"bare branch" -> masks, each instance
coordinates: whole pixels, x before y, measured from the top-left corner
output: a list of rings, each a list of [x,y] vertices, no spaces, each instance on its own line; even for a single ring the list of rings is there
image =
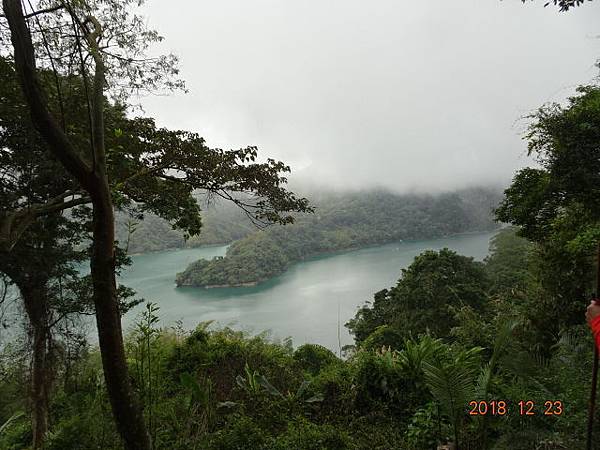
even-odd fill
[[[66,196],[73,195],[71,190],[52,199],[48,203],[40,204],[36,204],[15,211],[7,212],[0,212],[0,249],[6,251],[10,251],[16,244],[20,237],[31,224],[35,221],[37,217],[68,209],[85,204],[90,203],[90,198],[86,196],[67,201],[63,201]]]
[[[26,19],[37,16],[43,14],[54,12],[64,8],[64,6],[62,5],[58,5],[53,7],[47,8],[40,10],[27,14],[24,16]]]
[[[47,8],[40,10],[24,15],[24,18],[27,19],[40,15],[57,11],[58,10],[63,9],[63,5],[58,5],[56,6]],[[3,14],[0,14],[0,17],[4,18],[7,17]]]

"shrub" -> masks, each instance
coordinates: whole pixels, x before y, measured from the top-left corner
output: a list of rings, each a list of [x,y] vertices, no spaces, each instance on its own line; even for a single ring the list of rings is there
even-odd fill
[[[178,381],[181,373],[194,373],[203,365],[208,361],[209,357],[207,350],[207,343],[210,335],[207,329],[208,323],[201,323],[183,342],[175,346],[172,354],[167,363],[167,370],[171,373],[171,380]]]
[[[298,363],[302,369],[314,375],[327,366],[340,361],[332,351],[318,344],[305,344],[297,348],[293,355],[294,358]]]
[[[409,447],[416,450],[423,449],[429,449],[434,448],[437,443],[436,435],[439,435],[438,431],[439,417],[437,417],[435,404],[431,402],[417,410],[411,419],[406,431],[406,441]]]
[[[390,348],[396,350],[402,349],[404,341],[404,335],[398,330],[388,325],[383,325],[376,328],[365,340],[362,344],[362,348],[369,350],[379,350],[383,348]]]
[[[408,419],[416,409],[425,403],[425,398],[417,387],[416,382],[402,368],[398,361],[397,353],[393,351],[376,352],[363,350],[357,353],[354,360],[355,365],[354,386],[356,386],[356,407],[364,413],[373,410],[383,410],[388,412],[398,419]]]
[[[323,397],[323,401],[319,405],[318,415],[325,420],[331,420],[337,422],[346,421],[353,411],[354,400],[353,380],[354,376],[352,367],[349,363],[330,365],[321,370],[312,380],[310,388],[312,394],[320,393]]]
[[[254,421],[250,418],[245,416],[236,415],[231,417],[229,422],[226,427],[212,435],[209,442],[208,447],[211,450],[264,450],[268,449],[268,437]]]
[[[32,438],[31,421],[26,417],[22,417],[19,419],[14,421],[7,426],[0,435],[0,448],[4,450],[21,450],[28,447],[30,445]]]
[[[246,365],[253,369],[258,370],[276,385],[279,389],[300,383],[302,379],[302,373],[294,368],[292,352],[287,346],[271,343],[262,336],[249,337],[242,332],[237,332],[230,329],[208,332],[204,328],[196,331],[175,348],[169,361],[168,366],[171,379],[177,383],[182,372],[209,378],[213,381],[217,400],[222,401],[236,400],[235,395],[236,385],[235,380],[237,376],[243,373]]]
[[[274,450],[288,450],[292,449],[305,450],[334,450],[355,449],[359,448],[353,442],[347,433],[329,425],[317,425],[306,420],[300,420],[290,423],[286,432],[275,439],[271,448]]]
[[[115,430],[109,414],[100,414],[97,412],[88,414],[82,412],[78,414],[70,416],[60,421],[52,430],[48,435],[46,445],[47,450],[89,450],[93,449],[112,450],[122,450],[121,442]]]

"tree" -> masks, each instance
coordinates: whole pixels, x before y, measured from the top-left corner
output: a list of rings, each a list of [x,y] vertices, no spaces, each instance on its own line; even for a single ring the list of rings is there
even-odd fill
[[[379,327],[383,325],[388,325],[399,331],[406,337],[412,334],[417,335],[429,331],[433,336],[446,337],[456,323],[454,312],[457,308],[470,307],[477,311],[483,311],[487,297],[488,280],[482,263],[474,261],[473,258],[462,256],[448,249],[443,249],[437,252],[429,250],[416,257],[412,264],[407,268],[402,270],[402,276],[395,287],[375,293],[374,305],[362,307],[353,319],[348,322],[347,326],[355,336],[356,342],[360,343]]]
[[[534,246],[531,242],[517,235],[518,229],[514,227],[506,227],[493,236],[490,241],[490,250],[489,254],[485,259],[485,268],[491,283],[490,294],[498,294],[520,292],[525,292],[531,280],[530,265],[530,261]]]
[[[136,90],[159,85],[165,72],[172,73],[172,59],[158,59],[146,67],[147,60],[136,61],[117,50],[142,50],[148,40],[156,40],[156,34],[136,33],[143,26],[136,17],[131,18],[131,27],[124,26],[130,1],[60,2],[48,8],[25,15],[20,0],[4,0],[3,5],[10,32],[16,70],[33,123],[51,152],[78,184],[92,204],[92,227],[93,243],[90,263],[95,311],[105,379],[118,430],[129,449],[149,449],[151,444],[143,419],[130,385],[124,352],[115,278],[114,206],[133,206],[141,210],[152,210],[191,234],[198,234],[201,225],[199,207],[191,195],[194,189],[204,189],[232,200],[250,212],[259,221],[288,223],[293,218],[279,214],[283,211],[309,211],[306,199],[298,199],[280,186],[287,180],[279,174],[290,170],[282,163],[270,160],[263,164],[253,163],[257,155],[257,149],[252,147],[231,152],[208,149],[201,138],[193,133],[173,132],[155,127],[153,121],[145,119],[127,122],[123,110],[120,117],[130,129],[115,128],[115,138],[122,138],[128,146],[107,147],[105,84],[113,82],[116,94],[124,79],[126,88]],[[55,33],[50,41],[55,51],[70,55],[71,61],[63,75],[73,75],[74,62],[80,55],[81,71],[89,117],[89,147],[69,131],[64,121],[60,124],[54,118],[40,81],[30,26],[27,19],[36,21],[50,63],[59,80],[58,56],[52,56],[46,33]],[[232,192],[253,192],[258,199],[253,203],[246,203],[231,196]],[[42,27],[37,17],[46,12],[53,27]],[[147,79],[137,62],[144,68],[156,69]],[[110,166],[120,177],[113,179]],[[117,49],[113,50],[111,41],[115,37]],[[101,19],[105,19],[106,29],[102,27]],[[89,80],[88,71],[94,74]]]
[[[519,234],[537,244],[534,256],[536,274],[546,293],[536,305],[536,311],[547,311],[549,315],[537,326],[556,340],[560,327],[580,323],[582,310],[593,289],[595,256],[600,236],[600,164],[598,143],[600,139],[600,88],[594,85],[578,88],[578,94],[569,99],[566,106],[554,104],[544,106],[531,116],[532,120],[526,138],[529,142],[529,154],[535,154],[540,168],[524,168],[516,174],[511,185],[505,190],[505,197],[496,212],[498,220],[521,226]]]
[[[33,219],[28,226],[20,228],[19,239],[11,241],[11,252],[3,252],[0,261],[0,272],[8,275],[19,291],[32,332],[32,360],[31,389],[33,448],[41,448],[48,425],[48,405],[54,377],[55,343],[52,337],[52,329],[62,318],[68,308],[78,308],[82,305],[68,305],[63,300],[70,296],[68,286],[75,286],[79,275],[72,265],[86,259],[86,251],[76,250],[85,236],[85,231],[78,221],[70,220],[55,211]],[[46,157],[44,144],[27,119],[27,111],[11,65],[4,58],[0,58],[0,95],[3,100],[0,106],[0,164],[2,171],[0,178],[0,212],[24,210],[33,204],[43,205],[73,188],[73,183],[55,159]]]
[[[71,315],[88,310],[86,302],[76,301],[85,296],[80,293],[86,287],[85,278],[81,279],[74,264],[86,259],[86,251],[75,251],[75,246],[80,242],[81,236],[77,223],[67,220],[59,214],[55,213],[39,219],[29,227],[11,251],[0,258],[0,271],[9,275],[11,281],[18,288],[31,329],[32,353],[30,398],[32,410],[33,449],[42,448],[48,427],[49,405],[55,379],[58,355],[57,326]]]

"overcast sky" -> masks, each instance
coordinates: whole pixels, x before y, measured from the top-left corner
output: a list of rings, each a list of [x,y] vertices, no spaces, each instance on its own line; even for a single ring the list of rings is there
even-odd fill
[[[163,49],[178,54],[190,94],[143,99],[144,108],[163,126],[200,132],[212,147],[232,148],[256,144],[261,154],[288,162],[298,178],[333,187],[354,188],[378,185],[404,191],[411,189],[434,191],[485,183],[508,183],[515,169],[528,164],[522,133],[526,122],[518,119],[547,101],[563,101],[578,84],[591,82],[599,73],[594,64],[600,52],[600,2],[593,2],[566,14],[554,8],[544,8],[541,0],[523,6],[519,0],[297,0],[221,0],[217,1],[149,0],[145,10],[150,24],[166,37]]]

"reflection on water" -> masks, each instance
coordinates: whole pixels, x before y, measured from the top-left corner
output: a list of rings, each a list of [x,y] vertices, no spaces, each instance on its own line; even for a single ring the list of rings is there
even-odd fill
[[[479,233],[426,241],[396,243],[354,251],[319,257],[293,265],[286,273],[256,287],[211,289],[186,287],[176,288],[174,281],[176,274],[198,258],[224,255],[227,246],[180,250],[134,256],[132,266],[121,276],[120,281],[136,290],[140,296],[159,305],[162,326],[170,326],[180,319],[186,328],[194,328],[199,322],[213,320],[220,326],[230,326],[255,333],[267,330],[277,339],[291,337],[295,346],[308,342],[319,343],[337,352],[340,345],[352,344],[352,339],[343,324],[355,314],[357,307],[372,299],[374,293],[395,284],[403,268],[410,264],[414,257],[427,249],[451,248],[459,253],[481,260],[487,255],[489,240],[493,233]],[[139,306],[123,319],[125,328],[129,327],[143,306]],[[340,329],[340,342],[338,342],[338,325]]]

